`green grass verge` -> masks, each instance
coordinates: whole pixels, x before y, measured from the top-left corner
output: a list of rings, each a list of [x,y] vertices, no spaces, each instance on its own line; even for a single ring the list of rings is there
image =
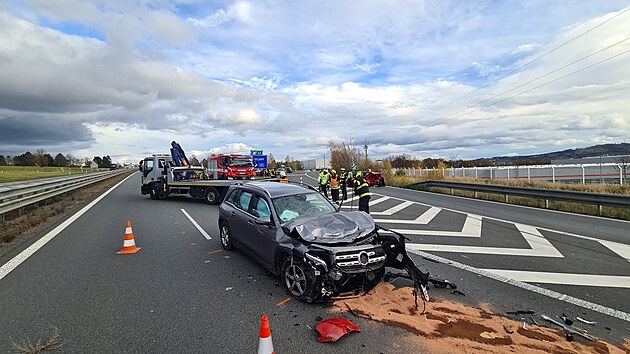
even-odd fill
[[[85,173],[108,170],[106,169],[94,169],[75,167],[48,167],[26,166],[0,166],[0,183],[5,182],[11,182],[53,177]]]

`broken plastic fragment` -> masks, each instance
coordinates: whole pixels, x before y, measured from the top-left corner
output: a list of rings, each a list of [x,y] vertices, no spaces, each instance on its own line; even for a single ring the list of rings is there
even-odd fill
[[[595,321],[592,321],[586,320],[582,318],[578,317],[576,317],[577,320],[586,324],[593,325],[594,325],[598,322]]]
[[[343,318],[331,318],[320,321],[316,326],[316,329],[320,335],[317,342],[332,342],[337,341],[341,337],[346,334],[353,332],[361,332],[360,328],[348,320]]]
[[[535,314],[535,311],[529,310],[518,310],[514,311],[509,311],[505,312],[508,314],[519,315],[527,314],[531,315]]]

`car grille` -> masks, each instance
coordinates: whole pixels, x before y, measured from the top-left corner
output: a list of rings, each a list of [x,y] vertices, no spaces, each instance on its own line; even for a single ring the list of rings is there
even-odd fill
[[[337,266],[343,269],[356,268],[360,268],[368,266],[371,267],[380,267],[384,262],[386,258],[385,254],[380,250],[363,250],[365,251],[351,252],[345,252],[335,255],[335,261]]]

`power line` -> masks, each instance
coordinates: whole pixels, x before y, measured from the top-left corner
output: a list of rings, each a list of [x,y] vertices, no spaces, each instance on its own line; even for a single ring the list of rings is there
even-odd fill
[[[527,93],[531,91],[568,77],[602,63],[606,62],[622,55],[630,52],[630,49],[610,57],[577,70],[565,75],[549,81],[539,85],[516,94],[500,100],[484,106],[482,106],[477,109],[466,113],[469,114],[481,110],[481,109],[489,107],[521,95]],[[458,118],[457,116],[452,118]]]
[[[491,81],[484,85],[454,100],[449,102],[430,112],[422,117],[415,120],[402,126],[408,126],[421,120],[428,117],[428,114],[433,114],[477,92],[493,84],[510,76],[518,71],[535,62],[555,51],[578,39],[620,16],[630,11],[630,7],[606,20],[571,39],[563,43],[540,55],[515,69],[500,77]],[[383,132],[383,136],[388,132],[392,132],[397,128],[391,128]],[[602,50],[608,49],[606,47]],[[477,106],[475,104],[471,107]],[[465,108],[466,109],[471,108],[469,107]]]
[[[491,100],[504,95],[510,92],[555,73],[559,71],[591,57],[616,46],[626,41],[630,40],[630,36],[604,48],[572,62],[528,81],[511,89],[495,95],[476,104],[467,107],[455,112],[453,112],[444,117],[439,119],[434,122],[433,126],[439,122],[444,120],[450,116],[466,111],[471,108],[479,106]]]

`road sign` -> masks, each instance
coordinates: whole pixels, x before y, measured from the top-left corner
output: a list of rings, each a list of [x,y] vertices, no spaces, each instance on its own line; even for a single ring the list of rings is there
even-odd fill
[[[250,150],[250,155],[255,156],[263,156],[263,150]]]
[[[259,155],[254,155],[253,158],[254,168],[257,169],[264,169],[268,168],[267,157],[267,155],[257,156]]]
[[[349,169],[351,170],[355,170],[357,169],[357,165],[356,163],[352,163],[351,165],[350,163]]]

